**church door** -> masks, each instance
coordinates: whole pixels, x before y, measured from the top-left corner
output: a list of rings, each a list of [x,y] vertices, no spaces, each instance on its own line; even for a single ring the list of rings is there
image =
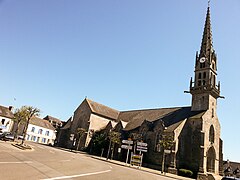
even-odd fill
[[[212,147],[208,150],[207,155],[207,172],[215,173],[215,163],[216,155],[214,147]]]

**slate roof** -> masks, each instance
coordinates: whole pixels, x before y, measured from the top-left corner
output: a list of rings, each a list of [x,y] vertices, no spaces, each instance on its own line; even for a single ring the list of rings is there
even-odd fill
[[[62,121],[54,117],[48,115],[42,119],[53,121],[57,123],[62,123]]]
[[[223,170],[225,170],[228,166],[229,164],[230,166],[234,171],[236,168],[240,168],[240,162],[232,162],[230,161],[228,165],[227,161],[224,161],[223,164]]]
[[[118,117],[120,112],[116,110],[101,104],[93,101],[89,99],[86,99],[87,103],[88,103],[90,108],[93,113],[109,118],[113,120],[117,120]]]
[[[129,111],[121,112],[119,116],[119,120],[125,121],[128,122],[124,130],[128,130],[126,131],[132,130],[139,127],[143,122],[145,120],[152,122],[159,120],[163,121],[166,127],[167,127],[180,122],[187,118],[193,117],[197,115],[205,113],[202,111],[191,111],[191,107],[176,107],[174,108],[161,108],[157,109],[141,110]]]
[[[38,117],[35,116],[31,118],[29,124],[31,124],[39,126],[47,129],[54,130],[56,129],[51,125],[51,123],[46,120],[42,119]]]
[[[70,117],[67,121],[66,123],[61,129],[65,130],[70,128],[71,126],[72,121],[72,117]]]
[[[137,128],[140,127],[145,120],[150,122],[154,122],[158,120],[162,120],[167,128],[171,125],[171,129],[177,128],[181,121],[185,120],[187,118],[200,118],[206,112],[204,111],[191,111],[191,106],[185,107],[161,108],[155,109],[131,110],[133,111],[118,111],[116,110],[86,98],[87,99],[85,99],[89,106],[92,112],[98,115],[109,118],[113,120],[118,122],[121,121],[124,125],[124,130],[129,131]],[[177,124],[173,126],[172,127],[173,124]]]
[[[13,117],[14,119],[14,116],[12,112],[13,111],[10,111],[8,107],[5,107],[0,105],[0,116],[12,119]]]
[[[172,132],[185,120],[181,120],[183,121],[180,121],[167,127],[167,129],[163,132]]]

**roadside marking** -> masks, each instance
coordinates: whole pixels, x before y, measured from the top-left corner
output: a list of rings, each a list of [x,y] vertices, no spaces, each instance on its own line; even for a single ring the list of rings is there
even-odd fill
[[[79,177],[93,175],[105,173],[112,171],[110,170],[105,170],[107,171],[102,171],[90,173],[76,175],[68,176],[64,176],[51,178],[43,179],[44,180],[52,180],[65,179]]]
[[[0,164],[24,164],[25,163],[26,164],[33,163],[30,161],[25,161],[21,162],[0,162]]]

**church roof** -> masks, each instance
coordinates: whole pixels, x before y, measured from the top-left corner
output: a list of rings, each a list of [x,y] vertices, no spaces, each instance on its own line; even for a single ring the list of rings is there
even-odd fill
[[[88,99],[84,99],[88,104],[92,112],[98,115],[109,118],[115,121],[120,122],[122,123],[124,130],[129,131],[137,128],[140,127],[145,120],[150,122],[154,122],[158,120],[162,120],[164,123],[165,127],[168,127],[172,125],[180,122],[186,119],[191,117],[194,118],[199,118],[203,115],[204,111],[191,111],[191,107],[175,107],[169,108],[147,109],[140,110],[124,111],[118,111],[116,110],[101,104]],[[115,125],[114,123],[113,126]]]
[[[13,111],[10,111],[8,107],[5,107],[0,105],[0,116],[8,118],[12,119],[10,118],[14,118],[14,116],[12,112]]]
[[[168,127],[172,125],[180,122],[187,118],[193,117],[197,115],[202,114],[199,116],[202,116],[203,111],[191,111],[191,107],[176,107],[174,108],[163,108],[157,109],[141,110],[129,111],[121,112],[119,118],[120,120],[129,122],[128,123],[124,130],[128,130],[126,131],[132,130],[141,126],[145,119],[146,120],[150,122],[154,122],[158,120],[162,120],[163,121],[165,126]]]
[[[89,99],[86,99],[87,102],[92,112],[99,115],[110,118],[110,119],[117,120],[117,119],[119,115],[119,111],[116,110],[104,105],[93,101]]]
[[[179,108],[163,108],[159,109],[147,109],[141,110],[125,111],[121,112],[119,116],[119,120],[123,120],[122,121],[128,122],[128,123],[125,128],[125,130],[131,130],[136,128],[140,126],[144,121],[145,120],[152,122],[167,114],[174,111]]]
[[[66,130],[64,129],[69,129],[71,126],[72,121],[72,117],[71,117],[67,120],[66,124],[60,129]]]

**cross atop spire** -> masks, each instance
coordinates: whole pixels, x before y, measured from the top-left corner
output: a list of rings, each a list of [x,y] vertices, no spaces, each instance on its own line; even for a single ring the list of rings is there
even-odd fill
[[[210,57],[212,53],[214,50],[213,51],[212,35],[211,27],[210,12],[210,0],[208,1],[208,5],[206,17],[204,29],[202,40],[200,53],[200,57],[204,57],[208,59],[210,59]]]

